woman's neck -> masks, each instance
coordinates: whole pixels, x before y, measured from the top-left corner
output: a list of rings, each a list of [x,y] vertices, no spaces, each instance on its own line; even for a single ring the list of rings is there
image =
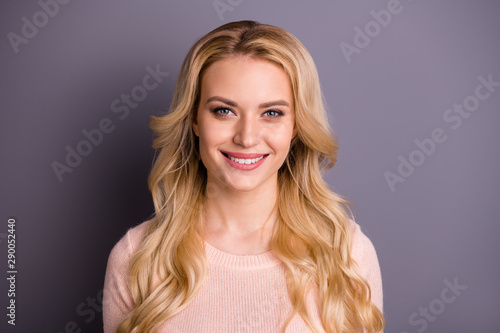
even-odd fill
[[[228,253],[244,255],[259,254],[270,250],[269,245],[274,225],[278,219],[277,200],[277,186],[256,189],[252,191],[239,192],[218,186],[212,183],[208,183],[205,197],[202,207],[202,218],[205,240],[213,246]]]

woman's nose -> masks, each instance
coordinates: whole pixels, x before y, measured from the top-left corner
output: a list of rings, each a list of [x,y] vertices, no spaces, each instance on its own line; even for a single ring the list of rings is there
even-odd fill
[[[249,147],[257,145],[261,139],[261,131],[258,120],[251,117],[241,117],[238,121],[234,135],[233,141],[237,144],[244,147]]]

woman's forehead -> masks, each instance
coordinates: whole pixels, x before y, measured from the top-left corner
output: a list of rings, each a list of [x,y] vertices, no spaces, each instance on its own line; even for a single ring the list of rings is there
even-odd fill
[[[282,68],[269,60],[246,56],[233,56],[217,61],[207,68],[201,80],[201,94],[205,100],[215,95],[231,99],[235,99],[244,100],[249,98],[261,100],[263,102],[280,99],[292,103],[292,93],[290,81],[288,76]]]

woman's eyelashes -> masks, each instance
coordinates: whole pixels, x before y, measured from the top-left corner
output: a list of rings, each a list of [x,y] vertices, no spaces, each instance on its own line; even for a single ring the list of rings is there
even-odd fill
[[[230,115],[230,113],[234,113],[233,114],[235,113],[229,108],[221,106],[215,108],[211,111],[215,114],[219,116],[226,117]]]
[[[268,110],[264,112],[266,113],[272,118],[276,118],[284,115],[284,112],[283,112],[279,110],[274,110],[275,109],[271,110]]]
[[[219,106],[211,110],[215,115],[223,117],[227,117],[231,115],[232,114],[236,115],[236,113],[230,108],[223,106]],[[282,116],[286,114],[282,111],[277,109],[271,109],[264,112],[263,111],[263,115],[269,118],[277,118]]]

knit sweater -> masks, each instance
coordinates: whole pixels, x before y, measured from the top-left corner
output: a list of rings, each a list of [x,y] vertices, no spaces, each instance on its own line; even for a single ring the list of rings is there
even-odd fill
[[[271,251],[256,255],[237,255],[224,252],[205,242],[205,247],[208,266],[207,274],[198,292],[185,309],[162,323],[157,332],[279,332],[284,322],[293,309],[288,297],[284,273],[284,266]],[[113,248],[109,256],[105,278],[103,300],[103,320],[105,333],[115,332],[118,325],[133,308],[133,302],[127,280],[130,259],[137,249],[147,228],[149,221],[128,230]],[[353,258],[359,267],[360,272],[370,285],[372,293],[372,301],[381,311],[383,308],[383,300],[381,274],[375,249],[371,242],[355,222],[351,220],[353,236]],[[318,294],[313,290],[306,297],[306,305],[310,316],[314,324],[323,331],[318,304]],[[295,315],[285,331],[290,333],[311,332],[299,315]]]

